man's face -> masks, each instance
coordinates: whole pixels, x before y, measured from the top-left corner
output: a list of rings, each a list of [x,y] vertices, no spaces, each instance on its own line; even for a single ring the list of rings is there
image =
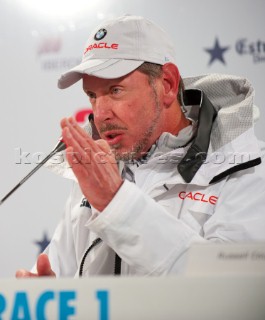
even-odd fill
[[[102,139],[106,140],[115,154],[117,159],[125,160],[133,158],[139,158],[145,154],[160,135],[162,131],[163,121],[163,109],[159,92],[161,91],[161,80],[154,80],[153,85],[149,83],[148,76],[143,74],[138,71],[135,71],[124,77],[116,79],[103,79],[92,76],[84,75],[83,80],[83,87],[85,92],[89,97],[92,107],[94,115],[94,121]]]

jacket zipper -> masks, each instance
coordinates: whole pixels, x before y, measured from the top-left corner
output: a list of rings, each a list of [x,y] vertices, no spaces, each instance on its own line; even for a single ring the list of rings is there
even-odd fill
[[[82,277],[83,275],[83,270],[85,261],[88,254],[91,250],[93,248],[101,242],[103,241],[99,238],[98,238],[96,239],[95,239],[86,251],[84,255],[80,264],[79,272],[79,276]]]
[[[83,275],[83,270],[85,261],[88,254],[92,249],[93,248],[98,245],[98,244],[102,242],[102,239],[98,238],[96,239],[95,239],[86,251],[84,255],[80,264],[79,271],[79,277],[82,277]],[[115,260],[114,271],[114,275],[120,275],[121,273],[121,259],[115,252]]]
[[[115,260],[114,271],[114,275],[120,275],[121,273],[121,258],[117,255],[119,254],[115,253]]]

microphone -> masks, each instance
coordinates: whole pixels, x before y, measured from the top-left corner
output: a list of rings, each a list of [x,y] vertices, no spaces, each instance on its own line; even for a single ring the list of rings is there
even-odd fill
[[[43,165],[54,155],[57,153],[66,149],[66,146],[62,139],[62,137],[57,144],[52,151],[51,151],[49,155],[44,158],[39,164],[22,179],[19,183],[2,198],[0,202],[0,205],[2,205],[7,198],[11,195],[12,195],[14,191],[15,191],[25,182]]]

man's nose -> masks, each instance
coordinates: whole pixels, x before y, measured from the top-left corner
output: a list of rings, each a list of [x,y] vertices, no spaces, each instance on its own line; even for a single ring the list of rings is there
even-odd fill
[[[100,122],[105,121],[112,118],[113,116],[112,108],[113,104],[113,101],[107,96],[106,96],[103,95],[98,97],[93,105],[93,111],[95,120]]]

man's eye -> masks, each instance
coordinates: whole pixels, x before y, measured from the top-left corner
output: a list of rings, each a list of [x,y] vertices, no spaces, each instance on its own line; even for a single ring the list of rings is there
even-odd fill
[[[122,90],[118,87],[113,87],[111,91],[113,94],[119,94],[121,91]]]
[[[87,92],[87,97],[88,95],[89,99],[95,99],[96,97],[94,93]]]

